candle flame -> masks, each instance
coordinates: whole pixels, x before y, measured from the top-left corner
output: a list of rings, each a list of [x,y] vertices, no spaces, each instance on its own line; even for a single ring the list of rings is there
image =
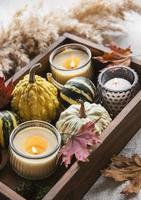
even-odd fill
[[[75,68],[75,62],[72,60],[70,64],[71,69],[72,68]]]
[[[47,139],[41,136],[36,135],[32,135],[28,137],[25,142],[25,148],[28,153],[35,155],[42,154],[48,147],[48,143]]]
[[[31,147],[33,154],[38,154],[38,151],[36,147],[35,146],[32,146],[32,149]]]
[[[115,78],[114,83],[116,86],[118,84],[118,80],[119,79]]]
[[[74,69],[76,68],[80,65],[80,61],[79,57],[77,57],[73,56],[73,57],[66,58],[64,61],[63,66],[64,67],[67,69]]]

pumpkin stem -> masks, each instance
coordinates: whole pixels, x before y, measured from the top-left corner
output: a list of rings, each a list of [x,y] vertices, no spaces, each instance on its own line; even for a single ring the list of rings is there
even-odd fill
[[[48,81],[52,83],[56,88],[57,86],[57,89],[62,90],[63,86],[63,85],[56,81],[53,77],[51,73],[47,73],[47,77]]]
[[[80,106],[81,104],[79,114],[80,118],[86,118],[87,117],[86,114],[85,110],[84,101],[80,100],[79,99]]]
[[[30,70],[29,73],[29,83],[34,83],[35,81],[35,73],[38,68],[42,67],[41,63],[36,63],[38,64],[33,65]]]

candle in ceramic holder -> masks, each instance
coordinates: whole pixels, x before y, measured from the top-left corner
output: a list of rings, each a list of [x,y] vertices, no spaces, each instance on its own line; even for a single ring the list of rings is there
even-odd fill
[[[136,72],[132,69],[128,67],[119,66],[115,66],[113,67],[109,67],[102,70],[98,77],[98,92],[100,101],[103,105],[109,112],[111,115],[111,116],[115,117],[128,103],[135,95],[138,91],[140,87],[139,86],[138,76]]]
[[[37,120],[33,120],[21,124],[11,133],[10,138],[10,160],[12,167],[17,174],[25,178],[30,179],[40,179],[45,178],[52,174],[54,171],[57,165],[57,157],[58,153],[61,143],[61,137],[57,129],[50,124],[49,123]]]
[[[126,90],[130,88],[131,87],[131,83],[129,81],[122,78],[114,78],[110,80],[105,83],[105,87],[108,89],[115,90],[113,91],[118,91],[122,89],[122,90]]]
[[[56,49],[51,53],[50,57],[51,71],[55,80],[63,84],[67,82],[70,79],[74,77],[83,76],[91,79],[93,74],[93,69],[91,63],[91,56],[92,58],[91,52],[88,48],[82,45],[78,44],[66,44]]]

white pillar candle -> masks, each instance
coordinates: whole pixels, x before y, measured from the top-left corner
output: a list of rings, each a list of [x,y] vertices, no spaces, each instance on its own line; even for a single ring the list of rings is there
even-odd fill
[[[90,50],[86,47],[82,45],[76,44],[70,44],[60,47],[53,52],[52,53],[50,57],[51,69],[53,76],[57,81],[63,84],[67,82],[70,79],[74,77],[83,76],[89,78],[93,77],[92,76],[91,56],[91,54]]]
[[[108,89],[115,91],[126,90],[130,88],[131,87],[131,83],[127,80],[122,78],[115,78],[111,79],[104,84],[104,86]]]
[[[52,174],[56,167],[57,161],[57,155],[59,150],[61,139],[61,137],[57,130],[51,125],[45,122],[37,121],[38,120],[34,120],[32,121],[26,122],[18,126],[12,133],[10,137],[10,161],[13,168],[16,173],[23,177],[31,179],[41,179],[46,177]],[[42,126],[38,126],[39,122]],[[30,124],[32,124],[31,128]],[[34,124],[35,126],[32,125]]]

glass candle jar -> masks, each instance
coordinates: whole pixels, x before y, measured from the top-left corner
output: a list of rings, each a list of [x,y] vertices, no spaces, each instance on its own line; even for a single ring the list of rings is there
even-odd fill
[[[75,43],[77,44],[67,44],[59,47],[52,52],[49,59],[51,67],[51,71],[53,75],[54,79],[60,83],[64,84],[65,83],[70,79],[74,77],[83,76],[91,79],[93,74],[93,69],[91,64],[91,60],[92,56],[90,49],[89,50],[86,46],[82,45]]]
[[[119,66],[116,66],[112,67],[108,67],[101,71],[101,72],[98,77],[98,93],[100,101],[103,105],[113,117],[117,115],[128,103],[136,94],[138,91],[140,87],[139,86],[138,76],[136,72],[132,69],[128,67]]]
[[[30,179],[36,180],[45,178],[51,175],[54,171],[56,169],[57,163],[58,157],[57,159],[58,152],[60,148],[61,142],[61,137],[59,133],[55,127],[48,123],[43,121],[35,120],[31,120],[33,121],[28,121],[21,124],[18,127],[14,129],[10,136],[10,162],[13,169],[17,174],[25,178]]]

